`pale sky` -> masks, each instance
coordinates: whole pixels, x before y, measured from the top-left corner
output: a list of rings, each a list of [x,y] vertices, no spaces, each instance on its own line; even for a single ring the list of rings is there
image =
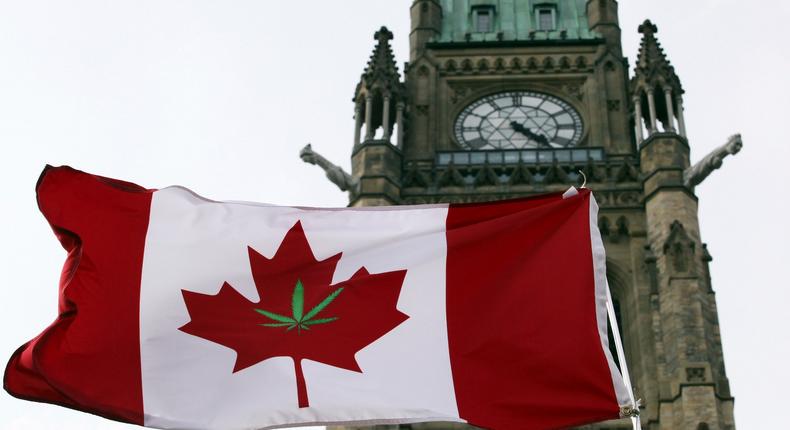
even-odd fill
[[[409,0],[281,1],[90,0],[54,1],[0,1],[0,138],[4,163],[0,178],[4,186],[1,220],[6,232],[0,252],[0,273],[5,278],[0,293],[0,359],[4,363],[16,348],[43,330],[56,316],[58,278],[65,254],[35,206],[34,185],[44,164],[66,165],[154,188],[182,184],[211,199],[259,201],[285,205],[345,206],[347,197],[328,182],[318,168],[301,163],[297,152],[307,142],[333,161],[348,168],[353,134],[353,91],[373,46],[372,33],[383,24],[395,33],[394,49],[400,65],[408,59]],[[625,52],[633,64],[638,46],[637,26],[648,16],[659,26],[658,36],[685,87],[686,118],[693,160],[699,159],[735,132],[743,133],[744,149],[699,186],[701,234],[714,259],[711,268],[718,307],[727,370],[734,396],[736,423],[741,428],[772,428],[790,380],[788,330],[790,303],[788,203],[779,191],[788,185],[789,144],[782,128],[788,123],[790,92],[790,49],[784,40],[790,9],[787,2],[775,0],[748,3],[732,0],[636,0],[620,2],[620,17]],[[68,409],[16,400],[4,392],[0,394],[0,430],[56,430],[123,429],[132,427]]]

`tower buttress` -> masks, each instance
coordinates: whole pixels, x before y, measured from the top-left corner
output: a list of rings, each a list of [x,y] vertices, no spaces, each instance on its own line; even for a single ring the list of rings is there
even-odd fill
[[[618,4],[616,0],[587,0],[587,13],[590,30],[600,33],[606,39],[608,48],[617,56],[622,56],[621,39],[621,30],[619,26],[618,11]]]
[[[412,3],[411,10],[410,54],[410,60],[413,61],[424,51],[425,45],[440,34],[442,22],[442,8],[438,0],[416,0]]]
[[[608,148],[610,154],[633,154],[633,131],[628,114],[630,102],[628,80],[628,66],[627,61],[622,55],[621,32],[618,15],[618,4],[616,0],[587,0],[586,5],[586,11],[587,21],[590,31],[597,33],[596,37],[602,37],[605,42],[601,48],[596,59],[596,79],[589,81],[588,85],[597,86],[590,91],[592,97],[600,97],[594,103],[607,109],[599,109],[595,112],[600,118],[602,126],[596,128],[597,135],[595,139],[602,145]]]
[[[692,188],[684,184],[684,173],[690,166],[689,147],[683,127],[675,127],[675,118],[682,120],[680,97],[683,93],[680,81],[656,39],[657,26],[646,20],[638,29],[643,36],[634,77],[631,81],[644,191],[648,243],[656,257],[658,276],[658,329],[657,338],[662,356],[658,357],[659,418],[662,428],[696,428],[703,423],[709,428],[726,429],[734,428],[732,409],[733,403],[724,367],[719,334],[715,301],[706,269],[708,255],[700,237],[697,200]],[[643,137],[641,118],[646,111],[647,138]]]

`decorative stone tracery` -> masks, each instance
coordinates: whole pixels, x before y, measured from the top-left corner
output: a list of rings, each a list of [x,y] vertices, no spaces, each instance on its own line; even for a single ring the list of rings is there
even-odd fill
[[[669,256],[669,260],[673,274],[678,275],[693,275],[695,271],[693,266],[696,244],[686,231],[684,226],[677,220],[670,225],[670,232],[663,248],[665,254]]]
[[[440,75],[490,74],[513,73],[543,73],[547,72],[568,73],[589,72],[593,69],[591,65],[592,58],[587,55],[565,56],[545,56],[541,57],[533,56],[525,58],[516,56],[512,57],[480,57],[472,59],[466,58],[462,59],[450,58],[441,62],[439,69]]]

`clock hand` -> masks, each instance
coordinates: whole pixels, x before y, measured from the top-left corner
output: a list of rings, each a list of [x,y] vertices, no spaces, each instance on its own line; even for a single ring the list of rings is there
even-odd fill
[[[510,125],[513,130],[524,135],[525,136],[539,144],[545,147],[552,148],[548,140],[545,135],[538,134],[529,129],[525,127],[521,124],[515,121],[511,121]]]
[[[510,124],[511,128],[515,131],[522,134],[525,134],[525,127],[521,124],[515,121],[511,121]]]

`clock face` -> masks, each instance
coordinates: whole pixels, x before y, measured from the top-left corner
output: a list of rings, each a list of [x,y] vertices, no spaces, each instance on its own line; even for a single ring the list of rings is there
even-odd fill
[[[480,150],[536,148],[561,148],[577,146],[582,137],[583,125],[580,114],[569,104],[558,98],[545,94],[527,91],[513,91],[494,94],[482,98],[467,106],[456,119],[454,129],[456,138],[461,145],[468,149]]]

